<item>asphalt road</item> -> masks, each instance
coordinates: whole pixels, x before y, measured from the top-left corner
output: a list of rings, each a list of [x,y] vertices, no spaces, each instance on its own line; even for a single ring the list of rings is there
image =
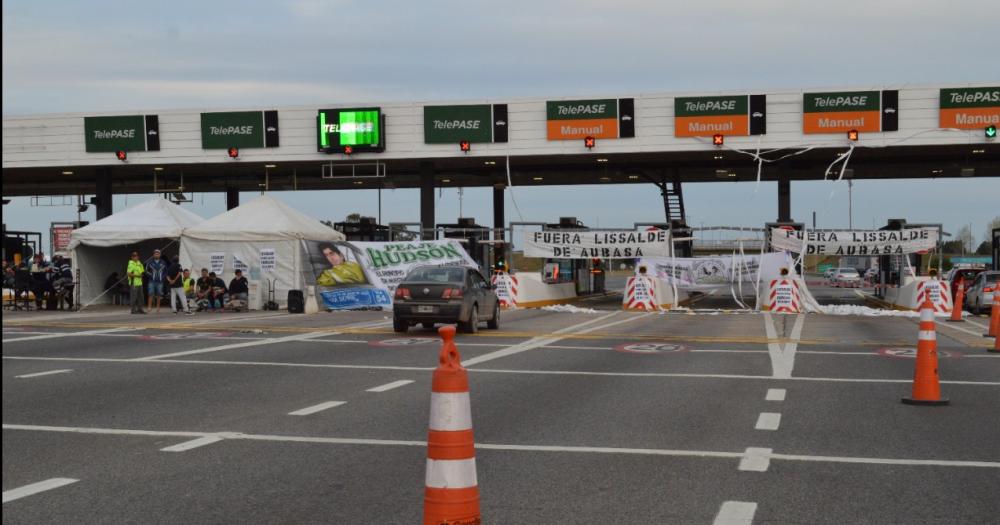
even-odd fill
[[[917,330],[915,319],[713,312],[657,314],[622,312],[613,296],[582,303],[597,312],[573,314],[524,309],[504,312],[501,329],[456,338],[469,370],[479,483],[484,523],[725,523],[873,523],[996,523],[1000,512],[1000,354],[986,353],[982,316],[958,325],[937,323],[942,389],[951,406],[915,407],[899,403],[910,387]],[[268,313],[130,316],[114,310],[80,314],[20,313],[3,316],[3,523],[418,523],[422,510],[431,375],[440,345],[436,332],[414,328],[404,339],[393,333],[383,312],[358,312],[306,315]]]

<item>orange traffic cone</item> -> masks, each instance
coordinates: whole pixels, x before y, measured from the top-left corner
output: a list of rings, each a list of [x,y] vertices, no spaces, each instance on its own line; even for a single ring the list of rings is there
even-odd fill
[[[934,306],[928,298],[921,306],[916,363],[911,397],[902,398],[903,404],[920,405],[948,405],[950,401],[941,397],[938,370],[938,362],[934,314]]]
[[[994,287],[993,292],[993,302],[991,310],[991,315],[989,325],[988,333],[982,335],[985,337],[996,337],[1000,336],[1000,285]]]
[[[1000,287],[996,286],[995,285],[993,293],[994,300],[991,312],[990,332],[993,334],[994,340],[994,348],[987,351],[995,353],[1000,353]]]
[[[948,321],[951,322],[965,322],[962,318],[964,295],[964,278],[960,277],[957,284],[957,291],[954,303],[952,307],[952,314]]]
[[[455,326],[445,326],[438,329],[443,341],[439,359],[439,365],[433,374],[425,487],[424,525],[481,525],[481,520],[467,371],[461,366],[460,356],[454,343]]]

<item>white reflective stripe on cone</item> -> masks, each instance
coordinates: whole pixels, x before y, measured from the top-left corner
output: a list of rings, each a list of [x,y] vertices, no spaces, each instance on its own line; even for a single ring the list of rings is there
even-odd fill
[[[451,488],[456,489],[473,487],[477,486],[477,482],[475,458],[457,460],[441,460],[427,459],[425,486],[433,488]]]
[[[920,320],[924,322],[931,321],[935,321],[934,313],[933,309],[926,308],[921,310],[920,315]]]
[[[429,430],[451,431],[472,429],[470,400],[468,392],[458,393],[440,393],[432,392],[429,425]]]
[[[919,330],[918,340],[936,340],[936,332],[932,330]]]

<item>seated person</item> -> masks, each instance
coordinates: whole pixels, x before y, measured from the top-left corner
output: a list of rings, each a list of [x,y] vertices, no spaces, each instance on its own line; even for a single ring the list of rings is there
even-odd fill
[[[34,296],[37,309],[41,309],[43,300],[45,295],[55,293],[49,277],[53,270],[51,265],[45,261],[42,253],[37,253],[34,257],[33,261],[30,267],[31,281],[31,291]]]
[[[224,281],[217,276],[215,272],[210,272],[208,278],[210,284],[209,299],[209,307],[214,310],[216,302],[218,303],[218,308],[221,310],[224,306],[224,297],[227,290]]]
[[[333,286],[345,284],[365,284],[368,282],[362,268],[358,263],[346,260],[338,247],[331,243],[320,243],[319,248],[330,264],[331,268],[324,270],[317,279],[317,284],[321,286]]]
[[[230,301],[242,301],[244,304],[244,308],[248,298],[248,282],[245,276],[243,276],[241,270],[237,269],[235,272],[235,276],[231,281],[228,289]]]

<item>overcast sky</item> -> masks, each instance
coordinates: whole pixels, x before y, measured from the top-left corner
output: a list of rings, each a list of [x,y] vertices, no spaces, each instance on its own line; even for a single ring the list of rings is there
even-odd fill
[[[902,0],[820,2],[721,0],[710,2],[568,1],[446,2],[315,0],[252,3],[231,1],[168,2],[100,1],[81,2],[8,0],[3,2],[3,115],[198,107],[267,106],[545,96],[632,94],[643,92],[792,89],[822,86],[866,86],[1000,81],[1000,55],[996,45],[1000,0],[975,0],[954,2]],[[1000,179],[951,179],[938,181],[859,181],[854,186],[854,227],[882,225],[888,217],[903,217],[913,222],[943,222],[950,232],[970,222],[979,240],[988,221],[999,213]],[[550,221],[574,214],[590,225],[629,226],[634,222],[663,220],[662,204],[653,186],[516,188],[513,193],[525,221]],[[776,217],[776,183],[716,183],[685,186],[690,224],[758,226]],[[799,182],[792,184],[793,218],[809,223],[816,210],[818,227],[847,227],[847,183]],[[372,191],[283,193],[276,195],[318,218],[341,220],[350,212],[377,215],[377,196]],[[15,199],[2,213],[9,229],[44,230],[50,221],[75,220],[75,207],[31,207],[28,199]],[[420,217],[416,190],[383,191],[383,221],[415,222]],[[462,200],[462,213],[488,225],[492,220],[490,190],[469,189]],[[439,223],[456,219],[460,208],[456,189],[442,191],[437,214]],[[198,195],[192,210],[207,217],[225,210],[222,195]],[[508,194],[508,220],[520,220]],[[118,198],[114,209],[121,210],[126,199]]]

